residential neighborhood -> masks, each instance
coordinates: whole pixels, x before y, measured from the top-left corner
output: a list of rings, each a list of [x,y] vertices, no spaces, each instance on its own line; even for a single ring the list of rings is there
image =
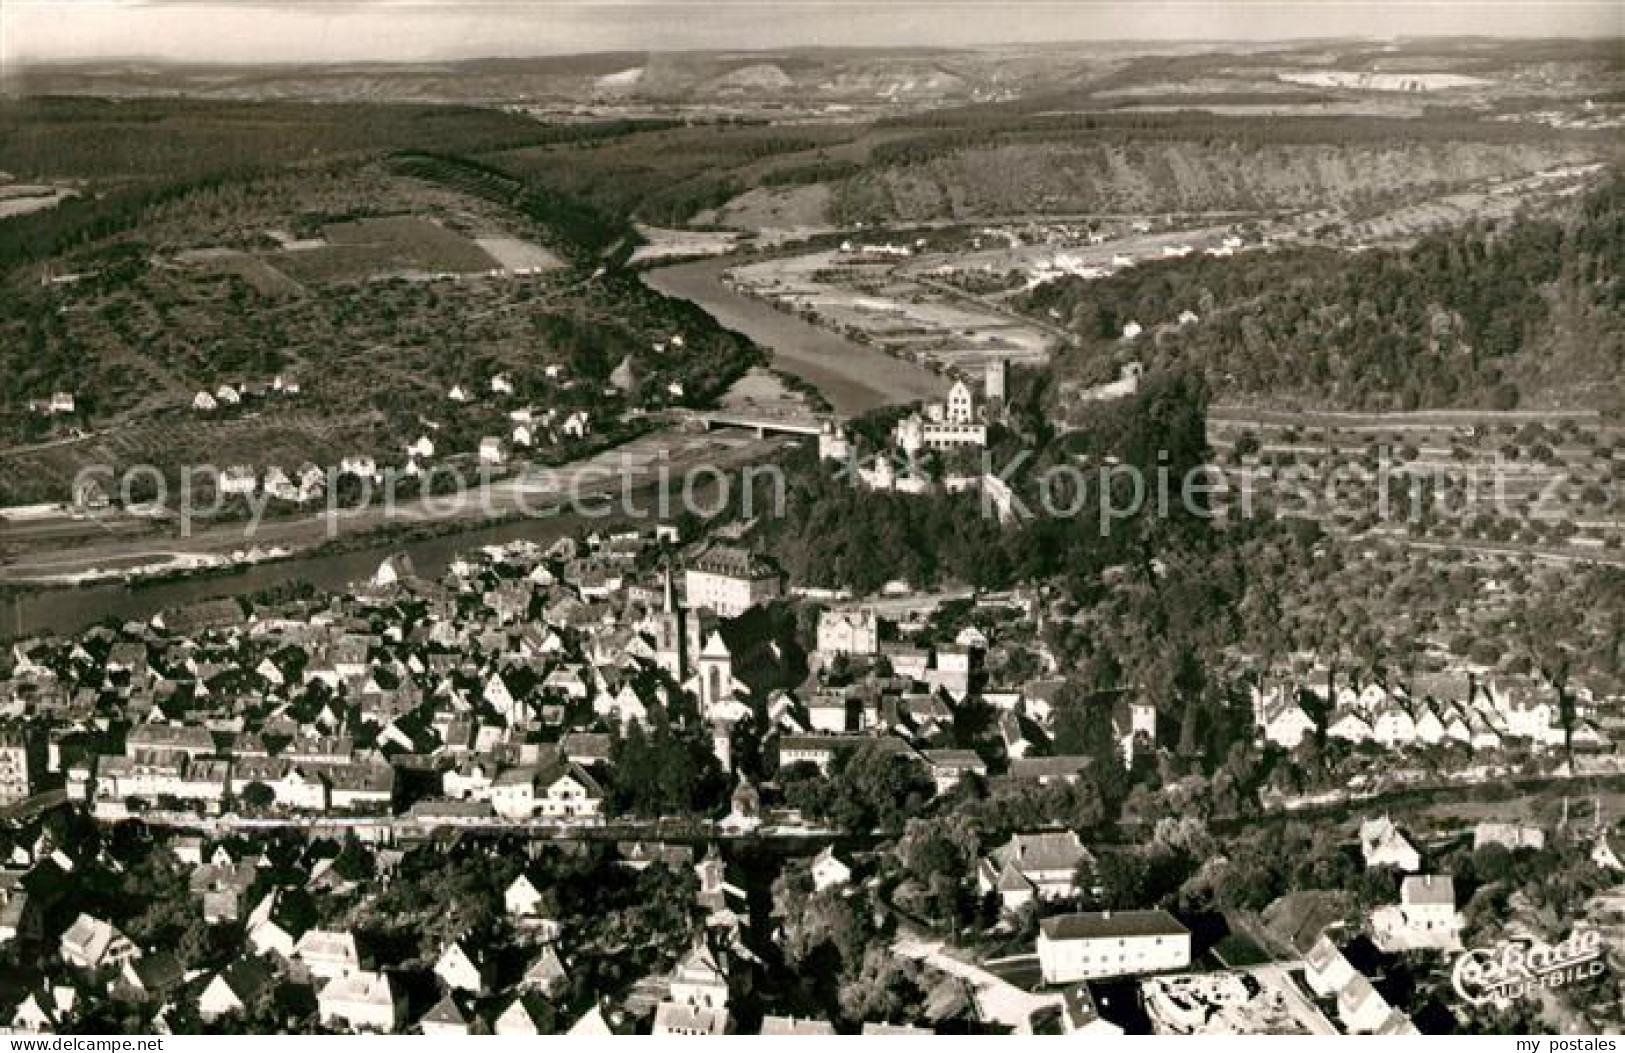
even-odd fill
[[[1154,806],[1141,781],[1168,767],[1176,745],[1156,711],[1122,690],[1080,695],[1050,673],[1013,678],[1000,644],[1023,639],[1038,597],[841,607],[795,598],[782,570],[735,531],[726,548],[630,531],[492,546],[460,556],[434,581],[393,557],[351,592],[260,601],[219,600],[65,638],[17,642],[4,680],[0,780],[8,806],[0,939],[28,978],[8,1011],[13,1032],[67,1032],[119,1023],[142,1030],[220,1030],[251,1025],[335,1032],[781,1034],[863,1030],[1374,1033],[1436,1025],[1451,958],[1529,913],[1518,884],[1557,867],[1598,891],[1596,923],[1625,924],[1602,890],[1621,875],[1615,824],[1599,797],[1563,796],[1563,812],[1528,821],[1452,825],[1344,800],[1341,820],[1307,824],[1289,810],[1324,802],[1314,791],[1275,801],[1256,773],[1250,814],[1307,840],[1284,859],[1263,834],[1231,842],[1266,853],[1253,861],[1210,847],[1227,822],[1189,777],[1166,781]],[[1312,741],[1403,757],[1449,747],[1471,774],[1478,757],[1538,756],[1564,746],[1555,707],[1493,679],[1361,686],[1313,671],[1292,683],[1260,679],[1249,689],[1255,750],[1286,764]],[[1574,721],[1589,764],[1607,764],[1609,709],[1582,692]],[[778,989],[774,972],[807,968],[832,955],[827,993]],[[1345,739],[1350,721],[1385,728],[1414,713],[1407,733]],[[612,949],[635,932],[645,946],[631,958]],[[1410,986],[1384,998],[1399,967]]]
[[[444,0],[0,0],[0,1037],[54,1053],[153,1053],[180,1036],[608,1038],[1048,1036],[1106,1046],[1149,1038],[1515,1036],[1514,1053],[1610,1053],[1625,1025],[1625,53],[1617,1],[1514,2],[645,0],[467,3]]]

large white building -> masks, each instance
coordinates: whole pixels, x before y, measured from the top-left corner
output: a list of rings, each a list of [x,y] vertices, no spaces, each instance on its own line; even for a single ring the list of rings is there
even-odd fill
[[[1459,949],[1463,919],[1456,909],[1453,880],[1450,875],[1412,875],[1405,877],[1401,885],[1401,903],[1379,906],[1371,912],[1370,923],[1374,941],[1380,949],[1390,952],[1430,949],[1447,951]]]
[[[492,784],[489,798],[493,809],[500,817],[516,819],[541,818],[579,823],[597,821],[602,813],[603,792],[594,779],[577,764],[566,761],[547,765],[517,767],[500,773]]]
[[[879,650],[878,618],[873,611],[836,611],[821,612],[817,629],[817,650],[824,654],[871,655]]]
[[[968,446],[983,447],[987,446],[987,427],[980,417],[974,394],[964,380],[958,380],[950,389],[945,401],[928,405],[923,416],[917,412],[897,423],[892,437],[899,448],[911,455],[924,449],[947,450]]]
[[[713,546],[699,555],[685,570],[686,605],[692,609],[708,609],[723,617],[736,617],[752,607],[780,597],[784,592],[784,573],[768,556],[731,546]]]
[[[949,450],[964,447],[985,447],[987,443],[987,429],[985,424],[978,422],[960,422],[923,418],[917,414],[913,414],[898,423],[894,432],[894,440],[899,448],[910,454],[915,454],[924,449]]]
[[[1041,920],[1036,946],[1044,980],[1048,983],[1068,983],[1088,979],[1159,972],[1189,967],[1191,960],[1190,931],[1164,910],[1135,910],[1065,914]]]

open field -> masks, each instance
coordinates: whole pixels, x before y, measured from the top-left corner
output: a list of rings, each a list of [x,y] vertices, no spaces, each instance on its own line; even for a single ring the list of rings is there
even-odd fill
[[[1283,73],[1279,78],[1289,83],[1321,88],[1347,88],[1383,92],[1422,93],[1458,91],[1462,89],[1487,87],[1492,83],[1484,78],[1454,73],[1427,72],[1384,73],[1326,71],[1307,73]]]
[[[563,267],[564,263],[557,255],[538,245],[512,237],[492,235],[474,237],[473,241],[482,251],[495,260],[509,274],[537,274]]]
[[[488,273],[499,268],[500,264],[471,240],[430,221],[414,216],[391,216],[331,224],[323,228],[323,245],[279,253],[273,261],[300,281],[313,283],[362,280],[414,273],[428,275]]]
[[[1035,324],[995,312],[955,290],[931,286],[899,272],[894,261],[871,260],[860,254],[832,251],[773,259],[741,266],[731,272],[731,280],[740,290],[895,357],[931,365],[937,369],[976,372],[992,359],[1024,364],[1043,363],[1053,337]]]
[[[634,251],[630,259],[632,264],[690,257],[724,255],[738,248],[739,235],[735,232],[691,231],[639,225],[638,232],[643,241]]]
[[[69,187],[41,186],[10,183],[0,180],[0,221],[36,212],[49,210],[78,195],[78,191]]]
[[[305,291],[304,287],[262,257],[231,249],[217,248],[182,252],[175,257],[175,262],[182,266],[195,268],[201,274],[235,276],[260,295],[269,298],[302,295]]]

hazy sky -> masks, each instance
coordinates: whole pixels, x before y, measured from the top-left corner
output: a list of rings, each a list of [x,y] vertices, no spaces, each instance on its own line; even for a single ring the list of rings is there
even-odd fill
[[[1625,5],[1618,0],[1447,0],[1441,3],[1400,0],[1182,0],[1003,0],[868,0],[264,0],[0,0],[0,61],[90,59],[131,56],[221,62],[445,59],[615,50],[745,48],[817,45],[970,45],[1009,42],[1121,39],[1269,39],[1301,37],[1418,35],[1597,36],[1625,34]]]

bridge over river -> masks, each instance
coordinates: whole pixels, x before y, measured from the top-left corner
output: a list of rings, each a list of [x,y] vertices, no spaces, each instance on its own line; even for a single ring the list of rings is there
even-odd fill
[[[156,611],[215,597],[245,594],[299,580],[332,589],[369,577],[384,556],[407,550],[420,570],[431,575],[457,551],[518,538],[546,542],[577,527],[578,519],[555,508],[543,516],[491,517],[481,500],[472,500],[439,515],[420,514],[411,501],[398,503],[391,523],[374,507],[332,517],[316,514],[272,518],[258,524],[252,544],[288,549],[295,557],[240,567],[227,576],[186,576],[133,586],[117,579],[71,588],[39,588],[40,581],[59,582],[71,572],[173,559],[174,554],[216,554],[250,546],[239,523],[208,525],[184,539],[153,531],[74,545],[71,551],[43,549],[0,569],[0,582],[20,582],[27,591],[0,591],[0,641],[49,631],[70,634],[106,617],[143,620]],[[891,357],[732,289],[723,276],[733,261],[721,258],[645,271],[642,280],[660,293],[693,302],[725,326],[771,351],[774,368],[815,385],[831,408],[828,415],[749,405],[678,414],[705,429],[736,428],[754,432],[764,441],[780,436],[817,436],[825,419],[840,420],[886,406],[941,398],[948,382],[919,364]],[[686,450],[685,462],[729,465],[749,462],[761,453],[761,443],[746,440],[730,450]],[[664,429],[640,440],[644,447],[676,449],[695,439]],[[654,456],[633,456],[651,478],[638,478],[639,491],[653,485]],[[492,490],[527,492],[523,476],[499,482]],[[318,551],[338,530],[345,544]],[[634,450],[624,447],[600,455],[613,461]],[[720,435],[703,441],[728,445]]]
[[[746,409],[723,408],[716,410],[698,410],[684,414],[687,420],[706,429],[729,427],[753,430],[759,439],[774,435],[818,436],[827,422],[841,419],[832,415],[775,413]]]

